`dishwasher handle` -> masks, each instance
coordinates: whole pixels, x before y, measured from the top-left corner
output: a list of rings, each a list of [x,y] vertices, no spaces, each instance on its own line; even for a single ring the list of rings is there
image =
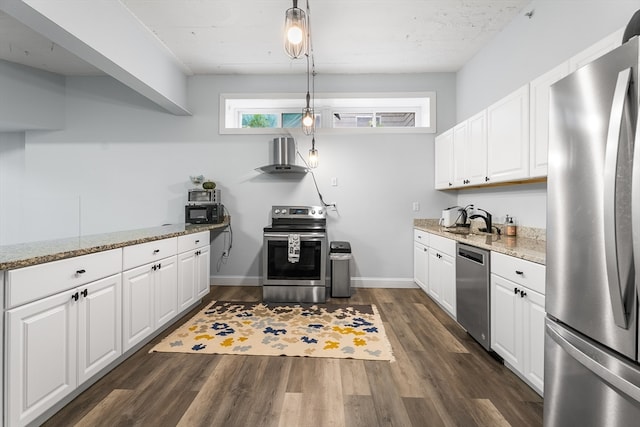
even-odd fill
[[[461,257],[482,265],[486,264],[485,263],[485,254],[480,252],[472,251],[462,247],[458,247],[458,257]]]

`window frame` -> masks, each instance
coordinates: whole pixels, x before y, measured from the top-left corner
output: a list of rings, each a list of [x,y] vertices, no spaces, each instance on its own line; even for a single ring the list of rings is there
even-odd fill
[[[333,113],[342,111],[379,113],[397,111],[415,113],[416,127],[348,127],[344,128],[320,127],[316,128],[316,134],[371,134],[436,133],[436,108],[437,102],[435,90],[421,92],[375,92],[353,93],[315,93],[315,115],[321,114],[321,124],[333,126]],[[232,127],[235,113],[239,119],[242,112],[253,114],[275,114],[301,112],[304,105],[305,94],[289,93],[221,93],[219,99],[219,134],[277,134],[302,132],[301,128],[250,128]],[[253,102],[252,106],[241,107],[232,105],[234,101],[238,104]],[[429,122],[429,126],[417,126],[425,121]],[[272,106],[279,102],[282,106]],[[281,115],[278,120],[281,126]],[[420,108],[429,110],[424,112]],[[362,102],[364,106],[357,105]],[[381,104],[376,104],[378,99]]]

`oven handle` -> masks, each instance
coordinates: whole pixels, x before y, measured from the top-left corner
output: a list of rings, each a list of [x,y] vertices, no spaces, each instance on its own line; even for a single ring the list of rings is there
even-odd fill
[[[323,238],[325,237],[325,233],[290,233],[286,234],[278,233],[265,233],[262,235],[266,238],[288,239],[289,234],[298,234],[300,238],[300,239],[311,238]]]

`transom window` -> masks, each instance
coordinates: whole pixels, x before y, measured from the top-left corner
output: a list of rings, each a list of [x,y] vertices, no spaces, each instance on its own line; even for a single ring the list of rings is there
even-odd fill
[[[317,94],[313,103],[316,120],[316,133],[344,132],[419,133],[435,133],[435,113],[436,95],[434,91],[413,93]],[[220,94],[220,134],[245,133],[270,134],[282,133],[282,129],[301,129],[302,108],[304,107],[304,96],[289,94]]]

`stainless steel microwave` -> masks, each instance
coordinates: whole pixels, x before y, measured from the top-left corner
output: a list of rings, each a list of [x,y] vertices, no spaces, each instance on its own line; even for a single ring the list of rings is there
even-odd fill
[[[220,196],[220,189],[215,190],[197,189],[188,190],[188,204],[217,204],[221,203]]]
[[[185,205],[185,223],[192,224],[217,224],[223,222],[224,218],[224,206],[221,204],[200,204],[196,205]]]

